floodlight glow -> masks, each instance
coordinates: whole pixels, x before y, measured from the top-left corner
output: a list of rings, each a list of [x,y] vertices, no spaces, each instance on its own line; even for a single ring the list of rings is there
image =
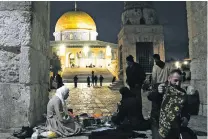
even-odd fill
[[[89,51],[89,47],[88,46],[84,46],[83,51],[85,54],[86,56]]]
[[[107,46],[106,49],[106,54],[107,56],[111,56],[111,50],[110,46]]]
[[[65,54],[65,48],[67,48],[63,45],[62,44],[59,48],[59,54],[60,56],[64,56]]]
[[[181,62],[177,61],[175,63],[176,68],[180,68],[180,63]]]
[[[186,61],[184,61],[184,64],[187,65],[189,63]]]

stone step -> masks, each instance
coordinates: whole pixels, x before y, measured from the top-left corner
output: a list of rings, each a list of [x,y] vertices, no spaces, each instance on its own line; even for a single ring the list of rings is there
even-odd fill
[[[122,87],[115,87],[117,88],[113,87],[114,88],[108,87],[109,89],[115,91],[120,91],[118,90]]]
[[[112,75],[107,75],[109,76],[103,75],[104,78],[110,78],[112,81],[113,76],[112,78]],[[88,76],[89,75],[81,76],[78,75],[78,77],[77,75],[78,79],[83,78],[87,78]],[[74,78],[74,76],[63,76],[63,78]],[[96,76],[99,78],[101,76]],[[91,74],[90,77],[91,79]]]
[[[122,81],[118,80],[120,81],[116,81],[112,84],[120,84],[124,82]]]
[[[63,79],[63,83],[73,83],[74,82],[73,79]],[[80,78],[78,81],[78,83],[87,83],[86,79],[81,80]],[[111,79],[105,79],[104,78],[103,83],[110,83],[111,81]],[[101,83],[99,81],[99,79],[97,83]]]

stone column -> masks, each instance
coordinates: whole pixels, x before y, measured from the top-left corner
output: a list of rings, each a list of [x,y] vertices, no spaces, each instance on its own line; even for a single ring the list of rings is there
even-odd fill
[[[20,127],[24,125],[32,126],[42,119],[42,114],[46,112],[46,108],[48,100],[49,67],[49,29],[50,7],[49,2],[28,2],[30,1],[22,2],[4,2],[0,2],[0,66],[0,110],[1,108],[0,117],[0,128],[7,128]]]
[[[188,1],[187,3],[186,1],[187,15],[188,26],[189,44],[189,53],[191,60],[191,85],[195,87],[195,89],[199,92],[200,98],[200,110],[199,115],[202,115],[207,116],[207,2],[205,1]]]

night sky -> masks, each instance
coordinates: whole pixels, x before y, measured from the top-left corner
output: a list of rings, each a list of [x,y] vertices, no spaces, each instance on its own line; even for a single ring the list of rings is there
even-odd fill
[[[153,3],[156,10],[158,19],[160,24],[164,25],[165,46],[166,54],[166,59],[174,58],[177,59],[182,59],[187,55],[188,51],[188,35],[187,26],[186,7],[186,3],[183,1],[166,1],[158,2],[154,1]],[[121,15],[124,8],[123,0],[122,2],[117,1],[113,2],[105,1],[93,1],[89,2],[83,1],[77,1],[77,8],[81,11],[88,13],[94,20],[96,24],[98,35],[97,39],[103,41],[111,42],[113,43],[117,43],[117,36],[121,28]],[[65,1],[59,2],[51,1],[51,11],[50,34],[50,40],[54,40],[53,34],[55,27],[57,21],[61,15],[68,11],[74,10],[74,1]]]

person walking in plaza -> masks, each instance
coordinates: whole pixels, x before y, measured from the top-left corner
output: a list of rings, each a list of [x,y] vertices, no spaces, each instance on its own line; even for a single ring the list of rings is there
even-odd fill
[[[73,117],[71,117],[68,113],[66,104],[65,100],[68,98],[69,94],[69,90],[67,87],[63,86],[56,90],[56,94],[51,98],[47,105],[47,115],[46,126],[46,130],[54,132],[59,136],[62,137],[68,137],[73,135],[77,135],[81,133],[82,131],[82,129],[80,125],[75,121]]]
[[[153,67],[152,74],[152,84],[161,83],[166,82],[168,78],[168,76],[170,72],[172,67],[167,64],[164,62],[160,60],[160,55],[158,54],[154,54],[153,57],[155,64]]]
[[[93,71],[92,73],[92,77],[91,75],[92,83],[93,88],[94,87],[95,81],[95,76]]]
[[[87,86],[90,87],[90,76],[88,76],[87,79]]]
[[[171,71],[167,81],[165,83],[161,83],[155,84],[155,88],[154,91],[149,92],[148,97],[149,100],[152,101],[151,120],[152,128],[151,126],[152,132],[152,139],[177,139],[179,138],[180,130],[181,127],[186,127],[190,118],[188,107],[186,91],[181,88],[181,86],[182,74],[180,70],[176,69],[172,71]]]
[[[74,87],[77,88],[78,79],[77,75],[75,75],[74,80]]]
[[[97,86],[97,82],[98,78],[97,75],[94,76],[95,86]]]
[[[142,67],[141,67],[139,63],[134,62],[134,57],[132,55],[128,55],[130,56],[126,57],[127,65],[128,65],[126,69],[126,74],[127,78],[126,81],[128,85],[129,86],[131,91],[135,94],[139,102],[139,108],[141,108],[137,110],[141,113],[142,113],[142,104],[141,91],[142,85],[144,81],[146,76],[144,71]]]
[[[112,83],[113,84],[116,80],[116,76],[113,76]]]
[[[101,74],[99,78],[100,84],[101,87],[104,79],[104,78]]]

